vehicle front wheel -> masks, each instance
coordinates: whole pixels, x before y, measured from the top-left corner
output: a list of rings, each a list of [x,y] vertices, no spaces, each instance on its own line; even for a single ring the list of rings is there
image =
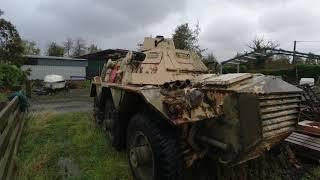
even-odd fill
[[[102,125],[102,127],[112,144],[112,146],[119,150],[121,149],[120,140],[121,135],[120,132],[120,124],[119,113],[116,109],[111,99],[108,99],[105,104],[104,119]]]
[[[117,115],[116,110],[114,106],[112,101],[111,100],[107,100],[105,106],[105,112],[103,124],[103,129],[106,133],[106,134],[111,141],[113,141],[114,137],[114,123]]]
[[[181,179],[182,169],[182,158],[180,154],[177,141],[176,134],[172,127],[169,127],[163,124],[157,123],[153,120],[149,119],[147,116],[138,114],[133,117],[130,122],[128,127],[127,138],[127,150],[130,167],[133,175],[135,179],[144,180],[172,180]]]

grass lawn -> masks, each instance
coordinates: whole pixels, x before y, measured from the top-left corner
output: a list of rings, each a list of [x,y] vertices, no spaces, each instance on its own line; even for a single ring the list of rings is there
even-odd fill
[[[17,179],[105,179],[116,180],[127,179],[131,179],[128,162],[127,163],[126,153],[115,151],[111,146],[110,142],[106,139],[104,134],[100,130],[96,128],[92,120],[92,116],[88,113],[73,113],[57,114],[50,112],[30,116],[27,122],[23,134],[19,153],[18,154],[18,162]]]
[[[18,162],[17,177],[18,180],[31,179],[44,179],[48,180],[55,179],[75,179],[117,180],[132,180],[125,152],[116,152],[112,147],[110,143],[105,136],[94,124],[90,113],[72,113],[56,114],[52,112],[47,112],[31,116],[27,121],[23,134],[17,161]],[[265,171],[269,173],[266,177],[275,177],[272,179],[282,179],[292,172],[287,171],[288,167],[284,167],[281,158],[281,154],[267,160],[265,166]],[[308,168],[299,170],[303,180],[320,179],[320,165],[314,164]],[[208,176],[204,175],[207,180],[217,176],[209,170]],[[195,178],[190,179],[200,179],[202,171],[194,174]],[[252,173],[258,169],[251,169]],[[206,166],[207,169],[211,169],[210,166]]]

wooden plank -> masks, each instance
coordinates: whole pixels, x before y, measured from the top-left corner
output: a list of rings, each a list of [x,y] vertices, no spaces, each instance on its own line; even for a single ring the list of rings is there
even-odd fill
[[[5,179],[7,174],[8,169],[11,161],[14,148],[15,142],[17,138],[19,127],[20,126],[16,126],[10,138],[10,141],[4,156],[3,157],[0,162],[0,179]]]
[[[320,139],[318,138],[313,137],[302,134],[300,134],[295,132],[293,133],[285,140],[292,143],[298,145],[312,149],[318,151],[320,151]]]
[[[316,140],[314,139],[302,137],[291,136],[287,139],[291,139],[293,140],[302,142],[306,144],[312,145],[316,147],[320,148],[320,146],[319,139]]]
[[[8,123],[8,119],[9,115],[10,114],[14,111],[15,111],[18,106],[18,103],[19,101],[17,96],[15,97],[10,101],[8,105],[3,108],[0,112],[0,135],[4,130],[5,128]]]
[[[290,139],[286,139],[286,141],[291,143],[305,147],[318,151],[320,151],[320,149],[310,145],[295,141]]]
[[[288,137],[294,137],[306,140],[306,141],[310,141],[315,143],[320,144],[320,138],[318,138],[302,134],[296,133],[295,132],[293,133]]]
[[[319,148],[320,150],[320,144],[315,142],[304,140],[306,139],[302,139],[294,137],[291,137],[287,139],[290,140],[297,142],[300,142],[304,144],[306,144],[312,146],[316,148]]]
[[[8,170],[7,177],[6,179],[9,180],[14,179],[14,173],[16,169],[16,157],[19,146],[20,145],[21,135],[22,134],[25,122],[24,113],[21,113],[19,117],[19,124],[18,122],[19,128],[17,137],[14,147],[12,160],[11,162]]]
[[[19,108],[17,108],[15,112],[9,116],[8,124],[6,128],[0,136],[0,158],[2,157],[4,153],[7,148],[7,146],[13,130],[16,125],[17,120],[17,116],[20,111],[19,112]]]

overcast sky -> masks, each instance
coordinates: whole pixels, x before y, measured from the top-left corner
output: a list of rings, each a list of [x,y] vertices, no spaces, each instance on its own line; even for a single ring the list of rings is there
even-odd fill
[[[281,48],[292,50],[294,40],[307,41],[320,41],[320,0],[314,0],[190,0],[84,0],[0,0],[0,7],[5,13],[4,17],[14,23],[23,39],[36,41],[43,50],[51,40],[61,43],[68,37],[74,38],[81,37],[89,43],[95,43],[102,49],[112,48],[135,49],[138,42],[142,42],[144,36],[157,35],[171,36],[176,26],[187,22],[193,27],[198,21],[201,29],[199,42],[202,48],[207,48],[207,52],[213,52],[220,61],[234,56],[237,52],[241,52],[247,49],[246,45],[257,36],[279,42]],[[299,42],[296,50],[316,53],[320,54],[320,42]]]

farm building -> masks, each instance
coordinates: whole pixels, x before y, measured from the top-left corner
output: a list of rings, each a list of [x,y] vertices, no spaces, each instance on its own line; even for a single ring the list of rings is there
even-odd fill
[[[94,77],[95,76],[100,75],[101,72],[104,65],[107,61],[109,59],[115,60],[123,57],[127,54],[128,50],[120,49],[106,49],[108,50],[104,50],[93,53],[82,55],[75,58],[80,58],[88,60],[88,65],[86,69],[86,75],[87,79],[90,79]],[[135,51],[134,54],[136,54]]]
[[[31,74],[28,78],[32,80],[39,79],[43,80],[46,75],[53,74],[62,75],[65,79],[70,80],[75,79],[73,80],[85,79],[86,77],[86,68],[88,65],[88,63],[86,59],[79,59],[64,57],[46,56],[29,55],[25,56],[27,59],[23,66],[20,68],[23,70],[31,69]]]

